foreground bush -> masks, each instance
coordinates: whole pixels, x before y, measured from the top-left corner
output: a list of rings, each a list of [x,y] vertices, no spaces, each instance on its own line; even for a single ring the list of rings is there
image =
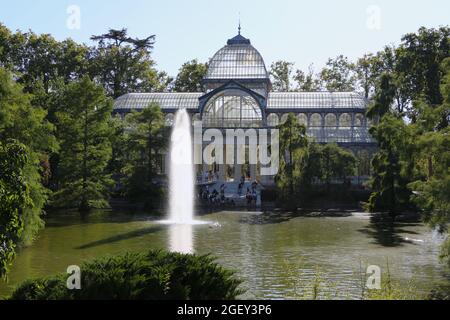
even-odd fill
[[[149,253],[130,253],[123,255],[100,259],[81,265],[81,290],[68,290],[66,286],[67,274],[62,274],[47,278],[26,281],[19,286],[12,295],[10,299],[19,300],[63,300],[118,299],[124,300],[136,299],[233,299],[242,292],[238,287],[242,282],[234,277],[234,273],[216,264],[211,256],[200,256],[166,252],[152,249]]]

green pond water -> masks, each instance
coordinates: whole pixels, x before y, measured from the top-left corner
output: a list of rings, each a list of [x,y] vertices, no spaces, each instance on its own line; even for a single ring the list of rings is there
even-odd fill
[[[20,250],[9,274],[9,283],[0,282],[0,296],[7,297],[17,284],[28,278],[34,278],[67,271],[68,265],[78,265],[87,260],[107,255],[158,248],[203,254],[211,253],[217,257],[219,263],[237,271],[237,275],[244,280],[243,287],[248,291],[240,298],[265,299],[283,299],[298,298],[311,284],[318,273],[327,285],[325,289],[329,298],[358,298],[361,291],[360,266],[378,265],[384,273],[388,262],[391,276],[406,285],[412,282],[418,292],[427,293],[434,288],[448,285],[449,269],[438,262],[439,248],[443,240],[442,236],[419,223],[376,224],[366,214],[356,214],[346,217],[304,217],[281,213],[235,212],[217,212],[196,217],[201,220],[215,223],[190,226],[174,226],[161,224],[143,215],[127,215],[116,212],[99,211],[82,220],[76,212],[49,216],[46,220],[46,226],[32,246]]]

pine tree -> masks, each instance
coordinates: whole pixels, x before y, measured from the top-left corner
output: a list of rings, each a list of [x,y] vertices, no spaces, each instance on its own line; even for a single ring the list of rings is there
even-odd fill
[[[61,145],[59,156],[60,160],[59,164],[60,184],[58,190],[54,195],[55,205],[62,206],[77,207],[82,213],[92,208],[100,208],[108,205],[109,188],[112,183],[110,176],[105,170],[111,157],[111,148],[110,137],[113,131],[109,125],[112,109],[112,101],[106,97],[103,89],[85,76],[81,81],[72,83],[66,87],[62,100],[62,111],[57,112],[58,126],[58,135]]]

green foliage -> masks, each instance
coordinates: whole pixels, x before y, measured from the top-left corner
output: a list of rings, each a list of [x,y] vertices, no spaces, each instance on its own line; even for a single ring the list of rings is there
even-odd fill
[[[294,208],[298,194],[298,184],[300,181],[300,177],[303,172],[300,163],[305,154],[305,149],[308,143],[305,126],[299,124],[295,115],[291,113],[287,117],[286,121],[278,126],[280,141],[280,162],[278,174],[276,175],[275,180],[277,187],[280,191],[280,196],[285,204]]]
[[[234,299],[243,292],[238,288],[241,282],[234,277],[234,273],[218,265],[211,256],[200,256],[152,250],[145,254],[137,253],[130,253],[123,255],[100,259],[85,263],[81,267],[81,290],[67,290],[66,285],[66,275],[59,275],[45,279],[28,280],[16,289],[10,298],[16,300],[86,300],[90,299],[103,300],[142,300],[149,299],[153,300],[172,299],[184,300],[191,299],[197,300],[214,299]]]
[[[332,178],[345,178],[355,174],[356,165],[357,161],[355,157],[351,152],[339,147],[337,144],[330,143],[323,146],[320,151],[321,177],[326,183],[329,187]]]
[[[291,81],[291,77],[293,70],[294,63],[280,60],[271,64],[270,70],[270,74],[272,78],[273,91],[291,91],[292,87]]]
[[[308,68],[307,72],[297,69],[295,73],[294,79],[297,83],[298,85],[297,89],[300,91],[319,91],[321,88],[321,80],[319,76],[314,73],[313,65],[311,64]]]
[[[386,270],[386,272],[382,275],[381,280],[380,289],[368,289],[363,288],[363,294],[361,298],[365,300],[423,300],[425,297],[418,293],[416,288],[413,283],[402,284],[398,281],[394,280],[391,274],[388,263]],[[365,281],[362,285],[365,286]]]
[[[355,67],[348,59],[342,55],[338,55],[335,59],[329,59],[326,64],[326,67],[322,69],[321,74],[321,79],[325,88],[330,91],[351,91],[355,90],[356,75],[354,71]]]
[[[418,102],[415,106],[417,110],[417,122],[411,126],[416,133],[415,148],[415,168],[416,172],[415,177],[409,185],[410,189],[414,191],[412,201],[418,205],[422,210],[426,221],[433,227],[438,226],[441,231],[447,231],[447,224],[450,218],[450,127],[442,127],[443,122],[442,119],[447,118],[450,114],[450,57],[442,63],[442,69],[444,74],[441,86],[441,93],[443,97],[443,103],[439,106],[433,107],[424,102]]]
[[[366,114],[368,118],[373,119],[379,119],[387,113],[391,111],[391,104],[395,97],[396,89],[395,85],[393,83],[392,77],[389,73],[385,73],[381,75],[375,94],[373,101],[369,107]]]
[[[43,167],[40,165],[48,153],[56,151],[58,146],[57,142],[53,134],[53,127],[46,119],[46,112],[42,109],[31,104],[31,95],[23,93],[21,86],[14,82],[10,73],[5,70],[0,68],[0,141],[6,141],[9,139],[14,139],[26,146],[28,151],[28,160],[24,168],[26,182],[30,190],[30,194],[31,200],[23,211],[22,216],[24,223],[24,229],[21,235],[21,242],[28,245],[33,239],[39,229],[43,227],[43,222],[40,217],[43,212],[43,208],[48,198],[48,191],[42,184],[42,175]]]
[[[134,111],[126,117],[126,124],[128,128],[126,139],[128,147],[127,148],[128,162],[124,169],[125,179],[124,183],[128,197],[145,201],[146,207],[151,208],[155,208],[163,195],[162,187],[158,185],[156,179],[160,170],[160,153],[166,148],[168,140],[168,131],[164,121],[164,116],[158,104],[151,103],[148,107],[139,112]]]
[[[408,185],[410,189],[414,191],[412,199],[423,211],[425,220],[433,226],[439,226],[441,230],[446,230],[448,221],[450,217],[450,128],[447,128],[441,132],[429,132],[420,136],[416,143],[418,156],[423,160],[428,174],[420,179],[412,182]]]
[[[25,146],[13,140],[9,140],[5,143],[0,141],[0,277],[5,277],[9,266],[15,255],[15,249],[17,244],[21,238],[24,224],[23,214],[25,208],[31,204],[30,191],[27,184],[25,174],[25,167],[28,162],[28,155]]]
[[[61,150],[59,154],[59,161],[60,186],[54,196],[53,206],[71,206],[76,207],[83,211],[107,206],[108,189],[112,182],[105,169],[111,157],[111,151],[110,138],[112,131],[109,125],[112,108],[111,100],[105,96],[103,89],[94,83],[88,77],[84,78],[67,86],[62,99],[63,109],[57,113],[58,125],[58,137],[61,143]]]
[[[366,54],[361,58],[359,58],[354,66],[354,69],[356,73],[356,78],[358,85],[362,90],[366,99],[370,97],[375,87],[378,78],[380,74],[380,62],[379,57],[372,54]]]
[[[289,114],[287,120],[278,127],[280,131],[280,165],[278,173],[275,178],[276,185],[279,191],[279,199],[284,205],[293,209],[295,208],[312,193],[312,180],[317,179],[326,183],[328,191],[332,178],[345,178],[355,173],[357,162],[356,158],[351,152],[339,147],[337,144],[327,144],[323,146],[313,142],[308,141],[305,127],[299,124],[297,119],[294,114]]]
[[[370,131],[378,142],[379,150],[375,155],[372,161],[373,173],[370,184],[373,191],[369,199],[368,208],[370,212],[387,211],[394,215],[408,208],[409,204],[410,191],[407,187],[411,172],[411,150],[412,138],[410,129],[403,121],[389,114],[383,117],[378,125],[371,128]]]
[[[195,59],[183,64],[179,71],[175,81],[173,90],[176,92],[199,92],[203,91],[202,84],[203,77],[206,75],[208,67],[207,64],[200,63]]]
[[[367,115],[377,120],[381,117],[380,123],[371,129],[372,135],[377,139],[380,149],[372,161],[373,173],[371,184],[373,191],[367,207],[372,211],[387,211],[394,213],[410,208],[413,203],[423,210],[425,219],[433,225],[447,223],[449,206],[448,189],[448,129],[449,105],[448,101],[449,89],[449,27],[444,27],[437,30],[433,29],[420,28],[417,33],[405,35],[400,46],[396,48],[387,48],[379,55],[383,72],[376,90],[374,102]],[[403,121],[405,116],[409,117],[410,123]]]
[[[438,105],[442,103],[442,97],[440,91],[440,87],[442,74],[440,69],[440,65],[444,59],[449,57],[450,47],[450,27],[441,27],[437,29],[421,27],[416,33],[411,33],[407,34],[402,37],[402,43],[397,53],[399,70],[404,80],[403,82],[411,96],[411,100],[416,100],[423,95],[427,103],[434,105]]]
[[[155,63],[150,57],[150,53],[153,48],[155,36],[154,35],[141,39],[134,39],[128,36],[126,29],[116,30],[111,28],[106,34],[90,37],[99,44],[92,52],[93,60],[93,72],[97,81],[102,84],[105,89],[107,94],[115,98],[129,92],[142,92],[161,91],[167,88],[167,85],[173,80],[164,72],[158,72],[154,67]]]

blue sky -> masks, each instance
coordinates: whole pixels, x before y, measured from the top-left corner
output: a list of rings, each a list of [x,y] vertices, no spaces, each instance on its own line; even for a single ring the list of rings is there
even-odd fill
[[[281,59],[295,62],[297,67],[304,69],[312,62],[318,70],[328,58],[342,54],[354,59],[368,52],[376,52],[388,43],[398,43],[403,34],[416,31],[420,26],[433,27],[450,24],[450,0],[417,1],[413,0],[322,0],[306,1],[284,0],[271,1],[267,0],[165,0],[161,1],[145,0],[16,0],[3,2],[0,9],[0,21],[12,30],[19,29],[23,31],[30,29],[38,33],[50,33],[58,39],[71,38],[79,42],[90,43],[89,37],[93,34],[102,34],[109,28],[128,28],[129,34],[135,37],[144,37],[155,33],[157,37],[153,56],[160,69],[175,75],[183,62],[195,58],[205,62],[225,44],[226,40],[236,34],[239,14],[242,22],[242,34],[251,39],[252,43],[262,54],[268,67],[272,61]],[[67,10],[72,4],[80,8],[80,29],[67,28],[68,15]]]

